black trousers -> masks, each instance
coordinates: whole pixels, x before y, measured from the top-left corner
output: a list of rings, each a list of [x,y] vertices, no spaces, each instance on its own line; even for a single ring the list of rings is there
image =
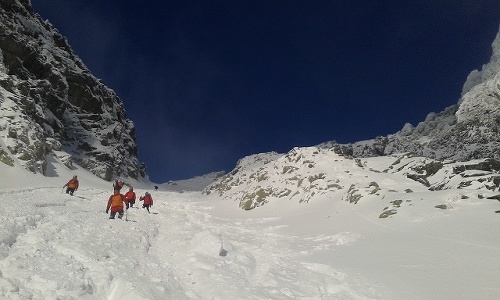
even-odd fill
[[[123,209],[122,209],[118,211],[118,218],[122,219],[121,218],[123,217],[124,213]],[[111,210],[110,217],[108,218],[113,219],[114,219],[116,214],[116,212],[112,211]]]
[[[127,199],[126,202],[126,209],[128,209],[130,205],[130,207],[133,207],[134,203],[135,205],[135,200],[133,199]]]

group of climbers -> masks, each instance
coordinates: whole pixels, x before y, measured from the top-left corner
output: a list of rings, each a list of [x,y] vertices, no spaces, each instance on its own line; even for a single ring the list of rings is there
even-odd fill
[[[117,178],[113,184],[113,194],[109,198],[107,204],[106,210],[106,214],[110,214],[109,218],[113,220],[118,212],[118,218],[122,218],[124,214],[124,206],[127,211],[130,207],[134,207],[136,200],[136,195],[132,187],[124,182],[124,181]],[[72,196],[74,192],[78,189],[79,183],[76,175],[62,187],[67,187],[66,192]],[[153,200],[151,194],[147,191],[145,195],[140,197],[139,200],[144,202],[142,208],[146,208],[146,209],[150,214],[150,209],[153,205]],[[120,192],[124,185],[130,186],[127,193],[123,194]]]
[[[127,210],[135,204],[136,199],[136,195],[132,187],[121,180],[116,179],[114,185],[113,183],[114,194],[109,197],[106,212],[107,213],[111,211],[109,219],[114,219],[117,212],[118,214],[118,218],[122,218],[124,214],[124,205]],[[146,192],[145,195],[140,197],[140,201],[144,201],[142,207],[147,209],[148,213],[150,213],[149,209],[153,204],[153,200],[150,193]],[[129,186],[129,191],[123,195],[120,192],[121,188],[125,185]]]

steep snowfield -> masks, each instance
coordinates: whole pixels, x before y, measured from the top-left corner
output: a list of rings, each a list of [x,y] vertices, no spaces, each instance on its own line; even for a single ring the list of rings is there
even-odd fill
[[[63,167],[56,167],[53,171],[58,177],[47,178],[0,164],[0,198],[3,202],[0,215],[0,299],[348,299],[497,299],[500,292],[500,224],[500,202],[485,197],[499,193],[472,186],[432,192],[414,187],[414,193],[400,193],[408,184],[406,177],[380,174],[380,185],[394,187],[394,191],[377,195],[361,191],[363,197],[355,204],[330,195],[319,196],[306,203],[295,201],[272,201],[250,211],[240,209],[236,200],[223,200],[213,193],[208,196],[195,192],[152,191],[152,184],[135,183],[137,195],[152,192],[155,203],[150,214],[139,208],[131,208],[127,213],[127,221],[109,220],[104,212],[111,185],[82,170],[70,171]],[[82,186],[73,197],[63,193],[62,185],[74,174],[78,174]],[[388,163],[382,158],[372,158],[364,162],[373,169],[384,168]],[[388,206],[398,212],[386,218],[378,217]],[[448,209],[438,209],[435,205],[446,205]],[[399,205],[394,199],[403,199]]]

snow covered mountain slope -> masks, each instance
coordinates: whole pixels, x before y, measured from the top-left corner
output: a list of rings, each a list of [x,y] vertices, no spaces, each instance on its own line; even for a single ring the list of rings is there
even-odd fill
[[[223,176],[204,190],[205,195],[215,193],[223,199],[238,202],[240,207],[247,210],[272,202],[277,202],[284,206],[317,201],[324,199],[340,199],[355,204],[361,201],[381,201],[386,205],[384,210],[380,210],[380,217],[384,218],[398,211],[395,207],[404,202],[420,202],[420,193],[436,192],[448,189],[457,190],[458,194],[463,189],[472,190],[476,197],[486,198],[496,187],[496,178],[499,178],[500,162],[493,159],[486,159],[464,162],[440,161],[422,157],[416,157],[410,154],[397,154],[373,158],[353,159],[338,155],[333,148],[307,147],[303,148],[295,148],[283,156],[272,153],[255,155],[241,161],[233,171]],[[249,161],[259,162],[254,164],[248,164]]]
[[[320,299],[498,299],[500,260],[500,164],[496,152],[498,79],[493,62],[475,75],[459,103],[438,114],[431,114],[417,127],[406,126],[397,134],[349,145],[325,144],[318,147],[295,148],[285,154],[271,153],[256,154],[241,159],[234,170],[222,176],[216,173],[198,178],[164,184],[155,192],[150,182],[140,180],[145,171],[136,158],[133,124],[126,119],[122,103],[114,93],[93,77],[51,25],[36,18],[26,0],[0,1],[0,200],[0,299],[107,299],[162,299],[253,299],[257,300]],[[150,191],[155,201],[150,214],[139,208],[130,208],[126,214],[127,221],[109,220],[104,210],[113,187],[106,180],[116,173],[140,179],[129,181],[139,196]],[[65,194],[61,187],[76,173],[81,185],[74,197]],[[201,193],[195,191],[215,178],[219,178]]]
[[[408,124],[398,133],[365,141],[344,145],[333,142],[327,142],[316,147],[296,148],[285,154],[269,153],[259,154],[242,159],[234,170],[222,177],[203,191],[208,194],[215,192],[225,199],[237,200],[240,207],[248,210],[272,201],[297,203],[308,202],[325,197],[333,199],[340,198],[356,204],[360,199],[373,197],[392,200],[387,203],[388,211],[380,213],[383,217],[395,211],[391,207],[394,200],[400,204],[403,198],[412,198],[404,193],[424,190],[459,189],[466,187],[487,191],[492,189],[500,168],[500,62],[500,31],[493,43],[493,53],[490,63],[484,66],[482,71],[473,71],[464,86],[464,93],[458,104],[447,108],[439,114],[431,113],[415,128]],[[378,162],[384,161],[384,166],[373,167],[369,158],[379,156]],[[395,181],[393,176],[405,178],[403,186],[400,179]],[[391,186],[390,182],[399,182],[397,187]]]
[[[197,176],[193,178],[182,180],[169,181],[169,182],[158,185],[158,190],[162,190],[180,192],[198,191],[199,192],[203,191],[207,186],[211,184],[219,178],[225,174],[225,172],[222,171],[218,172],[214,172],[200,176]]]
[[[252,299],[256,300],[323,299],[389,300],[412,299],[497,300],[500,292],[498,283],[500,266],[500,213],[499,193],[489,180],[495,174],[493,162],[479,161],[464,164],[444,163],[406,155],[367,158],[362,160],[347,159],[325,149],[305,148],[294,150],[284,157],[274,154],[251,156],[241,161],[241,168],[226,182],[234,188],[238,178],[249,186],[275,187],[276,197],[257,209],[242,210],[229,198],[214,192],[207,196],[197,192],[152,191],[150,186],[133,185],[138,196],[150,191],[155,202],[150,212],[134,207],[126,212],[127,221],[109,220],[104,208],[113,189],[109,183],[82,169],[75,170],[82,185],[73,197],[65,194],[61,188],[65,181],[1,164],[0,199],[5,200],[0,209],[0,299],[13,300],[25,299],[106,300]],[[68,180],[74,172],[59,164],[51,171]],[[301,181],[300,194],[280,197],[283,191]],[[259,165],[251,175],[249,167],[254,162]],[[289,168],[293,164],[301,168]]]
[[[33,172],[45,174],[50,167],[51,157],[62,162],[71,168],[76,164],[107,180],[117,176],[139,179],[146,176],[144,165],[138,161],[134,125],[126,116],[122,102],[114,92],[93,76],[83,63],[74,53],[64,37],[49,23],[35,14],[27,0],[9,0],[0,2],[0,93],[0,161],[10,166],[21,166]]]

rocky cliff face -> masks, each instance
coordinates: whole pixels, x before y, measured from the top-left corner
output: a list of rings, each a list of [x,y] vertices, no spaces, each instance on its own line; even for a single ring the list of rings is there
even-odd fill
[[[399,132],[384,137],[380,137],[370,140],[357,142],[352,144],[338,144],[334,142],[326,142],[320,147],[333,148],[339,153],[355,157],[366,157],[408,152],[421,156],[437,159],[448,159],[460,161],[465,161],[473,159],[489,158],[500,159],[499,149],[500,143],[500,31],[492,44],[493,53],[489,63],[485,64],[481,71],[475,70],[470,73],[464,85],[461,98],[457,104],[449,107],[439,113],[430,113],[425,120],[415,127],[407,123]]]
[[[76,163],[104,179],[109,180],[116,176],[138,178],[146,176],[144,165],[138,161],[134,125],[126,116],[123,104],[115,92],[104,85],[99,79],[95,78],[72,50],[67,41],[49,22],[43,20],[33,12],[29,0],[2,0],[0,6],[0,161],[11,166],[20,165],[31,171],[45,173],[53,158],[71,168]]]

